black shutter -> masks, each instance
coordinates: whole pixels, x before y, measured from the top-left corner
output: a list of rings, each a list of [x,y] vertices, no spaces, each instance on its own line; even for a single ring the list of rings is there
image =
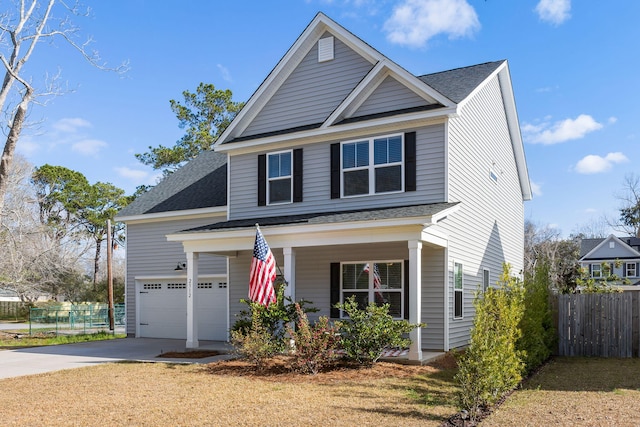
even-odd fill
[[[416,132],[405,133],[405,139],[404,143],[405,149],[405,191],[416,191]]]
[[[340,303],[340,263],[330,263],[330,306],[331,304],[330,313],[330,318],[340,318],[340,310],[334,307],[336,304]]]
[[[408,320],[409,318],[409,264],[409,260],[405,260],[404,263],[404,319]]]
[[[303,149],[294,149],[293,152],[293,202],[302,202],[303,200]]]
[[[623,275],[622,273],[623,278],[627,276],[626,266],[626,262],[624,263],[623,264]]]
[[[330,146],[331,153],[330,151],[331,188],[331,199],[339,199],[341,195],[340,194],[340,143],[335,143]]]
[[[267,155],[263,154],[258,156],[258,175],[257,179],[258,183],[258,206],[266,206],[266,156]]]

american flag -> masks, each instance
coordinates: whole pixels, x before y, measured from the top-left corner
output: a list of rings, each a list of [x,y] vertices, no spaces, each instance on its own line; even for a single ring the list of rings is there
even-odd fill
[[[377,263],[374,263],[373,274],[373,281],[374,289],[380,289],[382,282],[379,269]],[[375,298],[376,302],[380,304],[386,302],[383,296],[380,292],[376,291],[375,294]],[[363,269],[364,272],[369,273],[370,269],[368,262]]]
[[[271,303],[276,302],[276,298],[273,283],[276,278],[276,265],[274,257],[270,249],[259,228],[257,228],[251,267],[249,286],[249,297],[251,301],[257,302],[266,307]]]

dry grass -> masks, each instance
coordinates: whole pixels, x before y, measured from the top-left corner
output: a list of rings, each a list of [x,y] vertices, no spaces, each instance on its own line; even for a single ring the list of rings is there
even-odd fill
[[[311,376],[292,374],[283,370],[281,361],[263,373],[257,373],[241,361],[201,365],[178,365],[159,363],[130,363],[110,364],[0,381],[0,403],[3,426],[20,425],[66,425],[155,426],[227,425],[238,426],[288,426],[329,425],[360,426],[438,426],[455,411],[455,387],[452,378],[455,371],[450,365],[422,366],[409,366],[381,363],[370,369],[343,369]]]
[[[640,400],[640,359],[565,358],[557,358],[548,364],[525,384],[522,389],[515,392],[495,412],[482,422],[482,426],[565,426],[640,426],[640,413],[638,407]]]

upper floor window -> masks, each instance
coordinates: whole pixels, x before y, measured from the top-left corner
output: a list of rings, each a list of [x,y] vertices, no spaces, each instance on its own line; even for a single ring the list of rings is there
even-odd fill
[[[342,195],[345,197],[403,191],[404,183],[403,164],[404,152],[403,135],[389,135],[391,136],[378,137],[341,143],[341,152]]]
[[[463,317],[463,294],[464,290],[463,283],[463,264],[455,262],[454,265],[454,318],[459,319]]]
[[[292,200],[292,151],[286,151],[285,152],[271,153],[267,155],[268,173],[267,195],[269,204],[290,203]]]
[[[262,154],[258,155],[257,180],[258,185],[257,192],[257,202],[258,206],[274,205],[299,202],[303,202],[303,152],[301,148],[296,149]]]

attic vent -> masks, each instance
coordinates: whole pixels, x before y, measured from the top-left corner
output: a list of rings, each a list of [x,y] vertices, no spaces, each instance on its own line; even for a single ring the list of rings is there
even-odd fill
[[[615,247],[615,242],[611,241],[610,243],[609,241],[609,247],[610,249],[614,249]]]
[[[334,37],[326,37],[318,41],[318,62],[322,62],[329,61],[334,59]]]

